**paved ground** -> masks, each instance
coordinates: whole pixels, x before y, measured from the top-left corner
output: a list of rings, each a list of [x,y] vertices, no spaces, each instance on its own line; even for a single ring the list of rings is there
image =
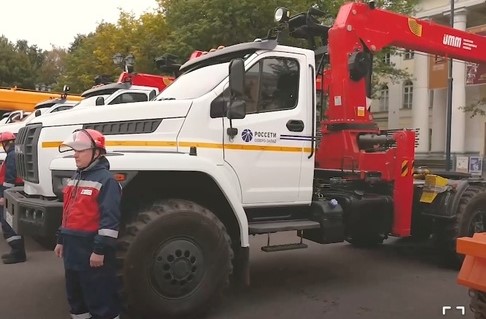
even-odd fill
[[[262,236],[252,238],[252,287],[244,291],[230,291],[220,305],[210,313],[209,319],[245,319],[266,318],[293,319],[301,317],[308,319],[326,318],[339,319],[405,319],[474,318],[468,311],[464,317],[457,311],[449,310],[443,317],[442,306],[447,305],[454,306],[466,305],[469,301],[466,288],[456,285],[457,271],[441,266],[439,261],[427,247],[411,248],[407,242],[390,240],[382,247],[376,250],[360,250],[346,244],[324,245],[309,243],[309,249],[284,252],[264,253],[259,250],[266,239]],[[32,241],[28,241],[28,262],[16,265],[0,265],[0,319],[69,319],[65,298],[62,263],[49,251],[44,250]],[[289,242],[295,234],[286,233],[275,236],[277,243]],[[5,252],[6,246],[2,240],[0,250]]]

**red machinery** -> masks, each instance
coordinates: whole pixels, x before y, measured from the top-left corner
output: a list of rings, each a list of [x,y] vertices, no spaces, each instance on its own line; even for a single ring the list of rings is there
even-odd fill
[[[478,63],[486,63],[486,38],[424,20],[417,19],[374,7],[374,2],[368,3],[357,1],[342,6],[336,19],[328,34],[329,69],[324,70],[324,88],[328,95],[328,107],[325,120],[321,124],[323,138],[318,148],[316,159],[316,167],[332,174],[340,174],[350,179],[365,180],[378,178],[381,182],[392,183],[394,213],[392,234],[398,236],[406,236],[410,235],[414,194],[413,173],[415,138],[415,131],[407,130],[384,132],[379,130],[369,109],[371,98],[370,82],[372,55],[388,46],[395,46]]]
[[[159,92],[161,92],[175,80],[175,77],[171,76],[165,76],[149,74],[141,73],[134,73],[122,72],[119,77],[117,83],[130,83],[133,85],[142,86],[155,87],[159,89]]]

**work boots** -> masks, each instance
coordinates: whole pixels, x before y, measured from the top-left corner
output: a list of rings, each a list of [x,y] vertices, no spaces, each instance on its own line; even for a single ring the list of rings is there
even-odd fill
[[[15,240],[9,243],[11,247],[11,252],[7,254],[2,255],[1,257],[4,264],[13,264],[23,262],[27,261],[26,260],[26,255],[25,251],[23,238],[21,239]]]

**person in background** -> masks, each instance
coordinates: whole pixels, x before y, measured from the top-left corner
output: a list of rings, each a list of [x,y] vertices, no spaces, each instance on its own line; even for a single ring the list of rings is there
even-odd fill
[[[10,252],[2,255],[1,257],[4,264],[13,264],[27,261],[23,237],[19,235],[15,232],[10,224],[11,222],[5,207],[4,191],[10,187],[22,185],[23,181],[17,175],[15,160],[15,135],[8,131],[0,133],[0,142],[6,154],[6,157],[0,168],[0,212],[2,229],[3,235],[6,241],[11,248]]]
[[[106,157],[105,138],[100,132],[90,129],[82,129],[76,131],[58,147],[60,152],[73,151],[77,170],[66,186],[63,192],[64,199],[62,224],[58,232],[57,244],[54,250],[56,255],[63,258],[64,262],[67,296],[70,307],[71,317],[82,319],[110,319],[119,318],[120,309],[119,286],[116,275],[115,262],[115,245],[118,234],[120,219],[121,186],[113,177],[109,170],[109,163]]]

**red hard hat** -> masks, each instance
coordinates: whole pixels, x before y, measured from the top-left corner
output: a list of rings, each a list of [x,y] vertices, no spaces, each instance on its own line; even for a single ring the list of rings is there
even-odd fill
[[[78,151],[82,151],[88,149],[98,149],[102,151],[102,153],[106,153],[105,139],[104,135],[100,132],[96,130],[90,129],[83,129],[74,131],[72,135],[59,146],[59,152],[64,152],[72,150]]]
[[[7,141],[11,141],[15,140],[16,137],[15,136],[12,132],[5,131],[5,132],[0,133],[0,143],[7,142]]]

